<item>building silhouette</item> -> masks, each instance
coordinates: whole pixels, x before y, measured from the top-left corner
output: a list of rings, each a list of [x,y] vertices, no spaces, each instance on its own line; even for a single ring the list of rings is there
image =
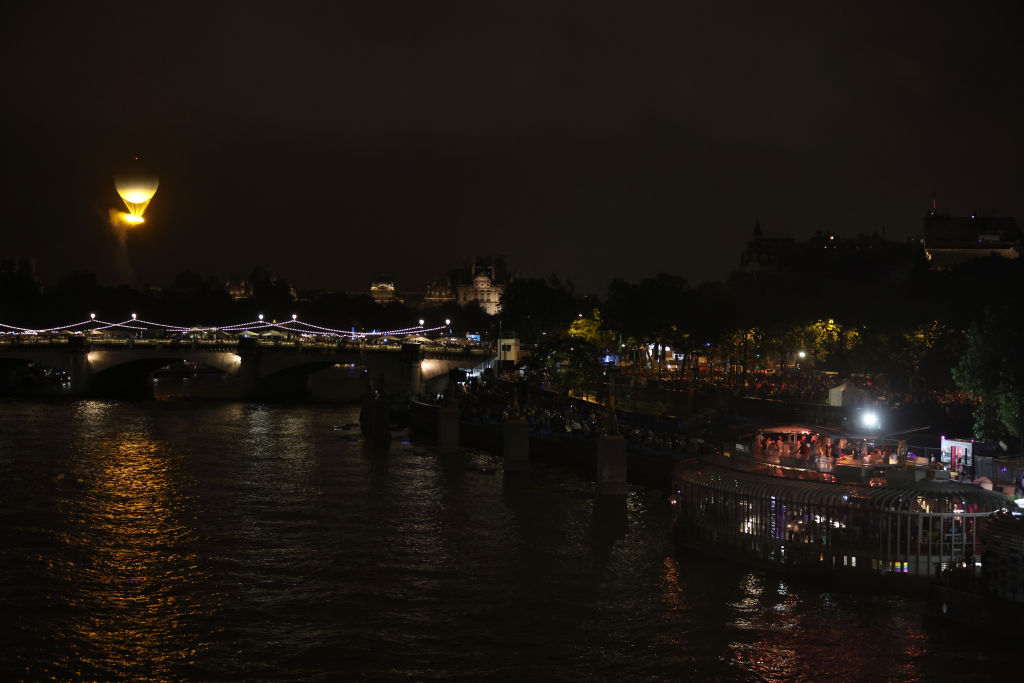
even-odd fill
[[[1016,260],[1021,255],[1022,235],[1014,218],[1001,216],[985,216],[974,214],[967,216],[955,217],[938,212],[933,201],[932,209],[925,215],[922,243],[930,269],[944,269],[979,257],[994,256]]]

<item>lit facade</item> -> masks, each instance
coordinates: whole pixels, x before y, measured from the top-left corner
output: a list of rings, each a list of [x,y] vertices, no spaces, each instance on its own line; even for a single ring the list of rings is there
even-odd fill
[[[465,306],[474,301],[478,303],[483,311],[489,315],[496,315],[500,310],[501,306],[500,301],[505,285],[495,283],[485,270],[476,274],[470,284],[463,284],[456,287],[457,303],[461,306]]]
[[[371,297],[375,303],[383,305],[391,303],[403,303],[403,301],[399,296],[394,283],[390,278],[381,276],[374,281],[371,285],[370,292]]]

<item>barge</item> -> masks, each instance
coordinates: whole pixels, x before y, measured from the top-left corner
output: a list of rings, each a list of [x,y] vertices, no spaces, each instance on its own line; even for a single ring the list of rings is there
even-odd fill
[[[981,522],[1010,504],[1004,495],[950,479],[950,472],[928,462],[916,463],[894,448],[891,459],[872,460],[863,442],[837,438],[808,427],[796,425],[753,433],[728,449],[677,464],[673,474],[674,533],[681,546],[786,572],[865,579],[875,583],[891,583],[900,588],[927,588],[934,577],[956,568],[979,566],[983,549],[979,539]]]

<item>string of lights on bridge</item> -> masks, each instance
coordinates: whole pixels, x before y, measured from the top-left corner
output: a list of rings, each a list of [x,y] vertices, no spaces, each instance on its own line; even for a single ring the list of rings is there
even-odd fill
[[[122,331],[135,332],[144,332],[156,330],[182,334],[211,333],[221,332],[236,334],[269,332],[276,330],[308,337],[320,337],[358,339],[426,334],[450,330],[450,320],[446,320],[444,326],[424,327],[424,320],[420,320],[418,325],[385,331],[356,331],[354,327],[349,330],[341,330],[300,321],[296,315],[284,322],[266,321],[261,313],[256,321],[218,326],[200,327],[191,327],[141,320],[133,313],[130,318],[119,322],[109,322],[97,319],[95,314],[90,314],[90,319],[66,325],[42,329],[33,329],[0,323],[0,335],[78,334]]]

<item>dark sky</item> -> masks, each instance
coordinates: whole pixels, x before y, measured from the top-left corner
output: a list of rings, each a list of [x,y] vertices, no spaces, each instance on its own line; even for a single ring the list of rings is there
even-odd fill
[[[0,255],[34,255],[45,283],[72,269],[94,269],[106,283],[118,280],[107,212],[119,204],[111,179],[120,163],[139,152],[162,180],[143,227],[129,236],[129,253],[141,280],[164,285],[185,268],[226,277],[263,264],[301,288],[366,290],[373,276],[391,273],[400,289],[414,291],[474,254],[506,254],[510,267],[530,277],[555,272],[587,292],[602,293],[613,276],[636,280],[667,270],[696,282],[725,279],[759,216],[764,232],[806,238],[817,230],[913,237],[935,192],[941,209],[1024,217],[1022,155],[1023,3],[629,2],[283,2],[5,3],[0,16],[4,70],[5,221]]]

